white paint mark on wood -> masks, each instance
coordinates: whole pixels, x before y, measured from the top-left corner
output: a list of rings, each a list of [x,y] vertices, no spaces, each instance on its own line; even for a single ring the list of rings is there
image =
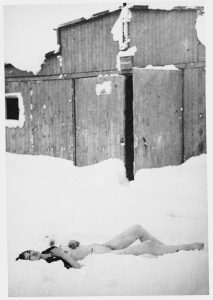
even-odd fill
[[[100,84],[96,84],[96,95],[101,96],[99,95],[104,95],[111,94],[112,88],[112,86],[111,81],[106,81]]]

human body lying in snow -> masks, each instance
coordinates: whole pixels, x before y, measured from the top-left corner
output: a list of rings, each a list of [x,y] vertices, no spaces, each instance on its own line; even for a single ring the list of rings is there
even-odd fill
[[[54,246],[49,248],[41,253],[37,251],[32,250],[28,250],[21,253],[16,259],[17,260],[21,259],[33,261],[43,259],[49,263],[54,261],[61,260],[64,262],[64,266],[69,269],[71,267],[76,268],[80,268],[82,265],[77,262],[92,253],[99,254],[108,253],[132,255],[139,255],[148,254],[156,256],[177,252],[181,250],[201,250],[204,248],[204,244],[200,242],[190,244],[170,245],[166,245],[153,236],[146,230],[140,225],[134,225],[107,242],[103,244],[80,245],[79,241],[69,241],[68,246],[62,247],[58,247]],[[138,239],[140,240],[140,244],[129,246],[133,243]]]

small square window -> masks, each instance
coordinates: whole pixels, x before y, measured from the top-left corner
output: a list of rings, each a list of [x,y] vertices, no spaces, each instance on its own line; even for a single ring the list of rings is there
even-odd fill
[[[16,97],[7,97],[5,98],[6,104],[6,119],[9,120],[19,120],[19,113],[18,98]]]
[[[24,112],[23,97],[22,99],[21,93],[9,93],[5,95],[5,110],[6,126],[11,128],[16,127],[22,127],[24,123],[25,119]]]

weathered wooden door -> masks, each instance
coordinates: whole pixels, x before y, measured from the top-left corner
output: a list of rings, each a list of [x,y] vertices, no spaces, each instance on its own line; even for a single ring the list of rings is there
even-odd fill
[[[133,72],[133,97],[134,133],[134,172],[142,168],[146,168],[159,167],[169,165],[179,165],[182,161],[182,155],[183,131],[182,124],[183,120],[182,93],[182,76],[180,70],[167,70],[143,69],[135,68]]]
[[[31,138],[33,144],[32,153],[52,156],[64,158],[71,160],[73,160],[73,141],[72,118],[73,111],[72,106],[73,88],[72,83],[72,79],[61,80],[60,78],[56,80],[49,80],[33,81],[31,88],[31,109],[32,119],[30,123],[32,135]]]
[[[78,166],[83,166],[93,164],[109,158],[118,158],[124,160],[124,147],[123,143],[124,135],[124,112],[125,90],[125,77],[121,75],[122,76],[104,76],[88,78],[76,79],[75,84],[75,98],[76,120],[76,140],[75,151],[76,155],[75,159]]]

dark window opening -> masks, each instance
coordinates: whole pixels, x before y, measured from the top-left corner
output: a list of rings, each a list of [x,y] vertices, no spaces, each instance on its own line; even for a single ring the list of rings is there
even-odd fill
[[[19,120],[19,111],[18,98],[16,97],[7,97],[5,98],[6,106],[6,119],[13,120]]]
[[[126,77],[125,92],[126,95],[125,100],[125,160],[126,174],[128,179],[130,180],[134,180],[134,141],[133,114],[133,82],[132,75],[127,75]]]

